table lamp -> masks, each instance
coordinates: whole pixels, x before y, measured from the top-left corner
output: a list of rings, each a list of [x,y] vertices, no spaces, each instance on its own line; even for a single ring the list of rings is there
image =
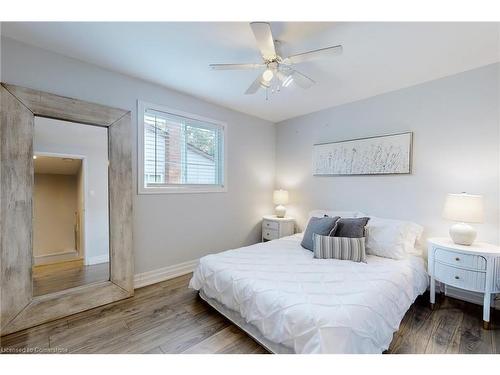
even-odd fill
[[[450,220],[458,222],[450,227],[449,233],[454,243],[464,245],[471,245],[474,241],[477,234],[475,229],[467,223],[482,223],[484,219],[483,204],[483,199],[481,195],[474,195],[465,193],[455,194],[449,194],[447,196],[443,212],[443,217]]]
[[[288,203],[288,197],[289,199],[288,191],[280,189],[281,190],[275,190],[273,194],[273,203],[277,205],[275,209],[275,213],[278,218],[284,218],[286,213],[286,209],[283,205]]]

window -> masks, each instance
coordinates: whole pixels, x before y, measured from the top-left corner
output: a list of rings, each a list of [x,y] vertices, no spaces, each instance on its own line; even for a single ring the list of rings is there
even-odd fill
[[[139,138],[139,193],[201,192],[215,192],[226,191],[225,184],[225,125],[216,121],[150,104],[139,102],[138,108]]]

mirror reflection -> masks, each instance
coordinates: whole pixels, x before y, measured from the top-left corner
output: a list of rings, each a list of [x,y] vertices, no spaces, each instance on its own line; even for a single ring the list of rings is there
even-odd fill
[[[109,231],[108,208],[108,137],[106,128],[57,120],[35,117],[34,153],[33,232],[33,295],[38,296],[101,281],[109,280]]]

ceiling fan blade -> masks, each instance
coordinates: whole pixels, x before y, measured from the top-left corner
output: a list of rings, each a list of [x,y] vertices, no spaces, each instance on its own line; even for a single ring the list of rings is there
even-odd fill
[[[328,47],[320,49],[310,51],[290,56],[285,59],[294,64],[297,64],[302,62],[309,61],[317,59],[326,58],[342,54],[343,48],[341,44],[336,46]]]
[[[292,77],[294,82],[300,87],[306,89],[310,88],[311,87],[315,84],[315,81],[305,75],[301,73],[296,70],[295,69],[292,73]]]
[[[265,22],[253,22],[249,24],[251,27],[257,42],[258,47],[264,60],[271,60],[276,58],[276,50],[270,24]]]
[[[255,80],[249,87],[245,92],[245,95],[249,95],[254,94],[262,87],[267,87],[262,79],[262,74],[259,74],[257,78]]]
[[[265,64],[250,63],[248,64],[210,64],[209,67],[214,70],[237,70],[256,69],[264,67],[265,67]]]

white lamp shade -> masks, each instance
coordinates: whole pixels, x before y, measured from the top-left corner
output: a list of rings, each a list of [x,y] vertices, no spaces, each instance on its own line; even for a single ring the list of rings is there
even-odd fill
[[[273,200],[274,204],[281,205],[287,204],[289,198],[288,191],[280,189],[281,190],[275,190],[273,194]]]
[[[447,219],[459,222],[472,223],[479,223],[483,222],[484,218],[483,198],[479,195],[474,195],[463,193],[459,194],[448,194],[443,211],[443,217]]]

